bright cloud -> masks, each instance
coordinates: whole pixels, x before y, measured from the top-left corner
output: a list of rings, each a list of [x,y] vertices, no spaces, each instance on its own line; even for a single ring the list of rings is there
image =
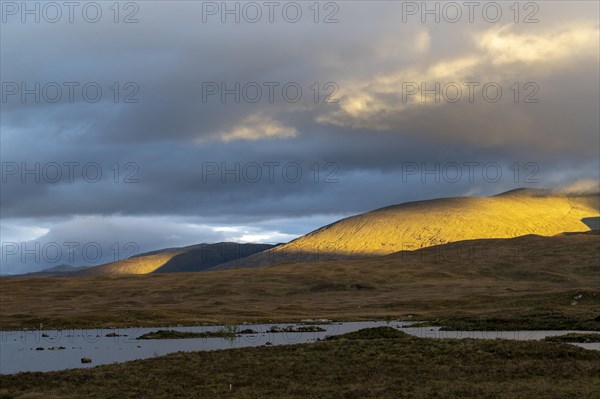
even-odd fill
[[[551,69],[556,68],[555,62],[560,61],[568,63],[579,62],[582,57],[598,58],[598,45],[600,38],[597,22],[582,21],[565,27],[559,27],[550,32],[546,32],[542,34],[518,33],[511,33],[512,25],[507,25],[503,27],[485,32],[477,41],[479,47],[484,50],[492,63],[498,65],[521,63],[529,64],[538,63],[544,63],[547,68]]]

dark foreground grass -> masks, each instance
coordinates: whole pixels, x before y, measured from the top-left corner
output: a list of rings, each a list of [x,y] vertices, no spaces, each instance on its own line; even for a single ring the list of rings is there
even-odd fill
[[[600,334],[592,333],[588,334],[580,333],[571,333],[563,335],[546,337],[545,340],[551,342],[574,343],[600,343]]]
[[[454,397],[473,398],[597,398],[600,391],[600,353],[566,345],[558,345],[547,342],[525,342],[498,340],[440,340],[417,338],[386,328],[366,330],[318,343],[286,346],[275,346],[207,352],[179,353],[157,358],[85,369],[46,373],[26,373],[0,377],[0,397],[7,398],[307,398],[450,398]]]
[[[466,317],[462,314],[451,318],[429,318],[425,321],[415,324],[415,326],[442,326],[440,330],[447,331],[459,330],[466,331],[482,330],[486,331],[503,330],[509,331],[514,330],[589,330],[600,331],[600,316],[594,316],[597,311],[594,307],[589,307],[589,317],[571,314],[557,306],[555,309],[546,308],[538,309],[534,308],[511,312],[505,308],[500,308],[505,312],[493,311],[477,316]],[[549,298],[547,304],[553,300]]]

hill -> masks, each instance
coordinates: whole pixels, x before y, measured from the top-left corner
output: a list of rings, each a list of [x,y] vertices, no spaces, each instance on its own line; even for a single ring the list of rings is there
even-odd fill
[[[347,218],[323,227],[286,244],[249,257],[217,266],[215,270],[239,267],[257,267],[272,264],[295,262],[312,262],[330,259],[347,259],[385,255],[404,250],[411,250],[464,240],[492,238],[510,238],[531,234],[551,236],[567,231],[574,232],[587,231],[596,224],[600,214],[600,199],[599,195],[568,195],[545,190],[520,189],[489,197],[457,197],[405,203],[386,207]]]
[[[56,266],[44,269],[40,271],[23,274],[16,276],[23,277],[67,277],[73,275],[74,272],[83,271],[89,268],[86,266],[79,266],[79,267],[66,264],[61,264]],[[2,276],[5,277],[13,277],[13,275]]]
[[[201,244],[178,248],[170,248],[137,255],[127,259],[77,271],[71,275],[130,274],[140,274],[174,272],[191,272],[202,271],[219,264],[248,256],[275,247],[269,244],[242,244],[230,242],[222,242],[213,244]]]

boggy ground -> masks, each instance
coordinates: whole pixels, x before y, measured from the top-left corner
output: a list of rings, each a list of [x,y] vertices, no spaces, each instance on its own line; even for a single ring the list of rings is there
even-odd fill
[[[558,343],[497,340],[466,340],[416,338],[386,327],[364,330],[316,343],[285,346],[248,348],[206,352],[178,353],[156,358],[91,368],[44,373],[25,373],[0,377],[0,398],[159,398],[253,398],[274,397],[297,398],[474,398],[478,397],[495,398],[596,398],[600,388],[600,353]]]

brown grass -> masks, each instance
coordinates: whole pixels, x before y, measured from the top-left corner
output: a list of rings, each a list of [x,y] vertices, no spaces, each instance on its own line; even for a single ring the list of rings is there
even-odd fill
[[[240,269],[214,272],[124,276],[101,276],[53,279],[45,278],[0,278],[0,329],[35,328],[130,326],[152,326],[182,324],[294,321],[305,318],[360,319],[405,318],[435,320],[462,328],[600,328],[600,269],[597,264],[600,251],[600,235],[589,233],[549,237],[527,236],[511,239],[469,241],[363,260],[281,265],[257,269]]]

